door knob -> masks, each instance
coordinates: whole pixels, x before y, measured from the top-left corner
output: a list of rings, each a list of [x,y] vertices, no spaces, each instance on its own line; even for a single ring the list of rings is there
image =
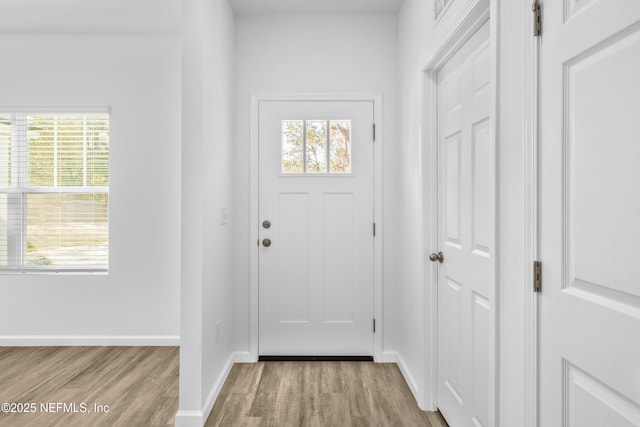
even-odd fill
[[[268,220],[264,220],[262,224],[263,228],[268,229],[271,227],[271,222]]]
[[[439,261],[437,262],[442,263],[443,263],[444,258],[442,252],[437,252],[439,253],[432,253],[429,257],[429,259],[433,262]]]
[[[268,238],[264,238],[266,239],[263,239],[262,243],[264,247],[268,247],[271,246],[271,240]]]

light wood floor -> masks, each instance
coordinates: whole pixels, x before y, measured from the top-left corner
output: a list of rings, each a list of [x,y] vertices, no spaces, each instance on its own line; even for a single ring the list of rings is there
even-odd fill
[[[37,404],[36,413],[0,413],[0,427],[47,427],[52,426],[77,427],[133,427],[173,425],[178,406],[179,351],[177,347],[0,347],[0,402],[33,403]],[[447,425],[439,414],[420,411],[396,364],[376,364],[369,362],[261,362],[254,364],[238,364],[233,367],[207,422],[206,426],[272,426],[276,427],[297,426],[339,427],[346,426],[412,426],[443,427]],[[75,404],[76,411],[81,411],[83,402],[90,413],[63,413],[73,407],[55,407],[56,403]],[[94,404],[109,406],[109,413],[94,413]],[[59,412],[43,412],[41,404],[46,406]]]
[[[446,427],[446,423],[438,413],[424,412],[420,410],[397,365],[393,364],[377,364],[370,362],[260,362],[256,364],[237,364],[232,368],[205,426],[271,426],[276,427],[313,426],[324,427],[373,426]]]
[[[104,427],[119,426],[128,427],[173,425],[178,406],[178,347],[0,347],[0,402],[37,403],[37,413],[0,413],[0,427],[44,427],[53,426]],[[76,403],[76,409],[81,410],[79,405],[84,402],[89,410],[93,412],[93,404],[109,405],[109,413],[48,413],[41,411],[40,404],[59,403]]]

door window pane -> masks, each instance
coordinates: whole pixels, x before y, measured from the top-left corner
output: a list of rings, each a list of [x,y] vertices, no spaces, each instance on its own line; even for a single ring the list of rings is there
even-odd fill
[[[282,122],[282,165],[281,169],[283,173],[300,173],[304,172],[303,157],[304,135],[304,121],[298,120],[286,120]]]
[[[323,120],[311,120],[306,122],[306,173],[323,173],[327,172],[327,122]]]
[[[330,130],[331,134],[330,145],[330,173],[351,173],[351,122],[347,120],[335,120],[330,122]]]

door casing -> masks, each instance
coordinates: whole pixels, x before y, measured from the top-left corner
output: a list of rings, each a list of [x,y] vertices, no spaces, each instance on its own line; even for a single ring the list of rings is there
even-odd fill
[[[238,355],[235,361],[256,362],[259,356],[259,255],[257,243],[259,239],[259,119],[260,103],[275,101],[287,102],[305,101],[309,102],[348,101],[366,101],[373,102],[374,110],[375,135],[374,150],[374,221],[376,225],[376,234],[374,244],[374,317],[376,321],[376,330],[374,336],[374,361],[378,362],[382,361],[383,323],[382,300],[383,295],[382,288],[383,221],[382,214],[383,203],[382,184],[382,154],[383,134],[382,111],[382,95],[378,93],[358,93],[354,94],[346,93],[328,93],[324,94],[310,93],[289,94],[282,93],[278,94],[251,94],[250,132],[250,238],[249,242],[250,264],[250,287],[249,352],[245,355]]]

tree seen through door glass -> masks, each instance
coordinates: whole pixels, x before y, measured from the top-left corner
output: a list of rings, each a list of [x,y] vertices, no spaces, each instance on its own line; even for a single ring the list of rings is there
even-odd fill
[[[340,120],[338,121],[330,121],[330,128],[331,135],[330,146],[330,173],[351,173],[351,122],[347,120]]]
[[[284,120],[282,124],[282,144],[281,169],[283,173],[305,173],[309,174],[328,173],[351,173],[351,120]]]
[[[327,173],[327,121],[314,120],[312,121],[306,121],[306,173]]]
[[[300,173],[304,172],[303,165],[304,125],[304,121],[298,120],[287,120],[282,122],[282,173]]]

